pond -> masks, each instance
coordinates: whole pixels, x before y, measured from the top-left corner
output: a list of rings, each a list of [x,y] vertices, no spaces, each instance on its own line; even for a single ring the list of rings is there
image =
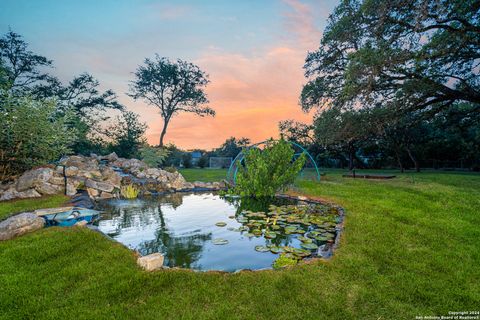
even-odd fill
[[[199,270],[211,270],[234,271],[244,269],[255,270],[269,268],[282,251],[299,259],[329,252],[328,248],[335,236],[335,227],[339,219],[338,213],[334,208],[316,204],[297,203],[293,200],[280,198],[266,199],[234,199],[222,197],[217,194],[209,193],[175,193],[149,198],[130,200],[115,199],[100,201],[98,205],[103,212],[98,222],[99,230],[143,255],[159,252],[165,256],[164,266],[188,268]]]

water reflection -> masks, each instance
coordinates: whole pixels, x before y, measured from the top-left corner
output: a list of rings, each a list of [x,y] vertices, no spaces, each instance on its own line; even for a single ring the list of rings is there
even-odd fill
[[[218,270],[233,271],[239,269],[252,269],[269,268],[273,262],[278,256],[270,252],[262,253],[255,251],[255,246],[261,245],[294,246],[299,246],[299,242],[294,235],[279,235],[274,239],[267,239],[263,237],[246,237],[245,233],[237,230],[243,225],[235,219],[243,210],[258,211],[267,211],[270,204],[282,205],[292,203],[284,199],[265,199],[261,200],[245,199],[224,199],[213,193],[175,193],[162,196],[144,199],[128,200],[113,199],[100,202],[99,209],[105,212],[98,223],[100,230],[143,255],[159,252],[165,254],[165,265],[172,267],[184,267],[202,270]],[[229,241],[228,245],[213,245],[212,240],[221,238]],[[217,221],[228,223],[224,228],[216,226]]]

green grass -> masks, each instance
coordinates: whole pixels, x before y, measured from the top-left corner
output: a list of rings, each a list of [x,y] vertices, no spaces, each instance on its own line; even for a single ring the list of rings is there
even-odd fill
[[[346,209],[347,215],[342,241],[332,260],[280,271],[246,272],[237,274],[199,273],[173,270],[147,273],[136,267],[134,253],[99,234],[83,228],[49,228],[0,244],[0,319],[36,318],[40,319],[340,319],[413,319],[417,316],[446,315],[450,311],[478,310],[480,303],[480,176],[475,174],[437,173],[406,174],[389,181],[356,180],[341,178],[340,174],[329,172],[322,182],[301,181],[298,186],[298,191],[338,203]],[[189,180],[201,180],[201,171],[189,171]],[[214,171],[204,170],[209,179],[214,177]]]
[[[227,169],[202,169],[193,168],[189,169],[180,169],[179,172],[184,176],[187,181],[192,182],[196,181],[209,182],[221,181],[226,179]]]
[[[53,196],[38,198],[25,199],[8,201],[4,202],[0,202],[0,221],[16,213],[20,212],[31,211],[42,208],[57,207],[63,204],[68,201],[68,197],[61,195],[55,195]]]

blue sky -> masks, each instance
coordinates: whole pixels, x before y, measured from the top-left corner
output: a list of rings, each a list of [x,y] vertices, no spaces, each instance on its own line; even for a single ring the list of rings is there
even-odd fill
[[[187,148],[198,147],[210,148],[217,145],[230,136],[248,136],[255,141],[277,135],[277,122],[285,118],[293,118],[308,122],[310,115],[302,114],[297,103],[302,84],[304,80],[302,66],[306,53],[317,48],[328,17],[338,1],[311,0],[259,1],[129,1],[124,0],[68,1],[1,0],[0,5],[0,32],[5,33],[10,28],[24,37],[34,51],[54,60],[54,68],[52,72],[66,82],[75,75],[87,71],[100,80],[103,88],[111,88],[117,92],[121,101],[130,109],[141,114],[142,118],[149,126],[147,133],[150,142],[155,143],[159,135],[161,120],[155,109],[140,102],[135,102],[125,95],[134,70],[147,57],[151,57],[156,53],[173,59],[180,58],[194,62],[210,75],[211,84],[208,89],[211,106],[217,110],[217,116],[213,120],[184,115],[174,119],[167,134],[166,140]]]

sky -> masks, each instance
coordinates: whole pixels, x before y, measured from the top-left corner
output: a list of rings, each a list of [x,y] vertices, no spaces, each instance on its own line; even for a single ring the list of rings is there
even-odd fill
[[[287,119],[309,122],[313,115],[303,113],[298,103],[302,85],[306,80],[302,69],[307,52],[317,49],[329,15],[339,0],[245,0],[241,1],[213,0],[198,1],[108,0],[41,0],[0,0],[0,33],[5,34],[10,28],[15,32],[21,34],[30,45],[30,50],[54,60],[54,68],[50,72],[66,82],[79,73],[88,72],[99,80],[103,89],[114,89],[120,100],[129,110],[136,112],[149,127],[146,133],[149,143],[157,145],[163,122],[157,108],[127,97],[129,81],[133,80],[133,73],[145,58],[152,58],[156,53],[174,60],[178,58],[193,62],[209,75],[210,83],[206,90],[212,108],[216,111],[216,117],[199,117],[192,114],[180,114],[171,120],[165,140],[187,149],[199,148],[210,149],[218,146],[229,137],[248,137],[253,142],[259,142],[271,137],[278,137],[278,122]]]

